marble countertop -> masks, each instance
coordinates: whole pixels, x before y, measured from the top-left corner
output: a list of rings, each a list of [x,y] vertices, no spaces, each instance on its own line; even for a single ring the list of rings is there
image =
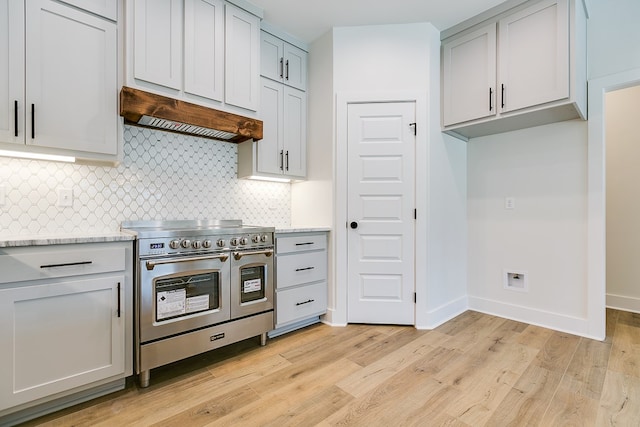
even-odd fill
[[[131,241],[135,240],[135,235],[124,232],[105,232],[103,233],[78,233],[55,235],[30,235],[0,236],[0,247],[12,247],[35,246],[50,245],[67,244],[90,243],[100,243],[122,241]]]
[[[276,228],[275,231],[276,234],[291,233],[314,232],[327,232],[331,231],[331,227],[288,227],[286,228]]]

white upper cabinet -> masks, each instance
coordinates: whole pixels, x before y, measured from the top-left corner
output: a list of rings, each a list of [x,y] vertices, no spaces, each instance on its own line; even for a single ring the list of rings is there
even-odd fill
[[[260,19],[253,15],[237,7],[227,3],[225,7],[225,101],[230,104],[251,110],[257,110],[259,105],[260,81]]]
[[[130,48],[126,60],[126,85],[178,99],[239,114],[247,114],[245,110],[256,111],[259,105],[260,17],[222,0],[128,0],[126,9],[127,37],[126,45]]]
[[[443,45],[443,69],[445,82],[443,94],[444,126],[496,115],[495,104],[496,64],[496,24],[492,23],[464,36],[455,39]]]
[[[307,52],[264,31],[261,34],[261,75],[295,88],[302,90],[306,90],[307,70]]]
[[[116,21],[117,19],[117,10],[118,2],[114,0],[60,0],[63,2],[69,4],[111,20]]]
[[[576,118],[586,118],[586,13],[582,0],[532,0],[510,10],[486,19],[478,19],[481,23],[451,35],[445,35],[442,51],[443,66],[442,87],[443,126],[445,131],[455,136],[470,138]]]
[[[0,19],[2,23],[0,35],[0,88],[0,132],[0,142],[13,144],[13,149],[58,154],[69,154],[85,158],[113,161],[118,152],[117,79],[117,32],[116,23],[51,0],[8,1],[2,0],[0,4]]]
[[[501,111],[508,112],[561,99],[569,98],[569,49],[568,6],[567,0],[553,0],[542,2],[522,11],[506,17],[499,22],[499,50],[500,66],[499,71]]]
[[[25,144],[24,87],[25,83],[24,60],[25,55],[24,42],[24,5],[22,1],[0,0],[0,141],[4,142]]]
[[[182,40],[183,6],[181,0],[135,0],[133,12],[134,30],[133,45],[134,57],[134,78],[174,89],[180,89],[182,84]]]
[[[185,18],[184,33],[185,38],[184,49],[184,70],[185,74],[184,91],[191,94],[218,101],[223,101],[224,94],[224,2],[220,0],[185,0],[184,9]]]

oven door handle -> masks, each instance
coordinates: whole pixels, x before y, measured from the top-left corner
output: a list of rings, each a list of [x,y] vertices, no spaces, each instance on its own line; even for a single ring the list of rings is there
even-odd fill
[[[146,266],[147,270],[153,270],[156,265],[170,264],[187,262],[191,262],[205,260],[213,260],[218,259],[222,262],[226,262],[228,258],[228,254],[218,254],[218,255],[195,257],[179,258],[151,261],[151,260],[146,262]]]
[[[264,254],[268,257],[273,255],[273,249],[265,249],[267,250],[263,250],[245,251],[233,252],[234,259],[236,260],[240,260],[243,256],[256,255]]]

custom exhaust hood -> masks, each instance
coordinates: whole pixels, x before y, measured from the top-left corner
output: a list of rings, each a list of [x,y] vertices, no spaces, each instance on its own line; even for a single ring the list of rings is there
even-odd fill
[[[120,93],[120,115],[125,118],[125,123],[139,126],[148,127],[230,142],[239,143],[250,139],[259,140],[263,138],[263,122],[258,120],[190,103],[124,86]]]

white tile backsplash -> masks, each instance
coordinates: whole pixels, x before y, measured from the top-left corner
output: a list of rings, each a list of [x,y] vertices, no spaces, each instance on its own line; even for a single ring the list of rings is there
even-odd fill
[[[5,203],[0,206],[0,235],[53,234],[81,232],[111,232],[117,230],[123,220],[157,219],[241,219],[247,224],[288,227],[290,223],[290,184],[236,179],[237,151],[236,144],[130,126],[124,126],[124,159],[118,167],[91,166],[31,160],[0,158],[0,186],[4,187]],[[57,207],[59,188],[73,188],[73,205],[69,207]]]

